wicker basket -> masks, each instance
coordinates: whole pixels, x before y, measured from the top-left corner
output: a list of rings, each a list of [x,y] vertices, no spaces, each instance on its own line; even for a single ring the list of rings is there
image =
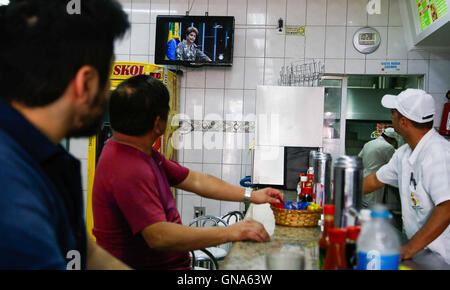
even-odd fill
[[[318,226],[318,222],[321,216],[322,209],[312,210],[292,210],[282,209],[271,206],[275,217],[276,224],[285,226],[298,227],[313,227]]]

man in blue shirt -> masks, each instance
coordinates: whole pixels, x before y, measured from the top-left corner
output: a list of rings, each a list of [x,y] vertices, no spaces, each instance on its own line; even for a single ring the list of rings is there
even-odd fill
[[[95,244],[87,235],[83,213],[82,189],[79,162],[58,145],[64,137],[92,136],[97,130],[103,117],[109,85],[108,78],[111,67],[114,40],[123,35],[129,27],[129,22],[120,5],[114,0],[103,1],[97,0],[84,1],[81,6],[81,14],[69,14],[66,1],[52,0],[16,0],[5,6],[0,6],[0,34],[2,38],[0,45],[0,242],[0,269],[124,269],[129,268]]]

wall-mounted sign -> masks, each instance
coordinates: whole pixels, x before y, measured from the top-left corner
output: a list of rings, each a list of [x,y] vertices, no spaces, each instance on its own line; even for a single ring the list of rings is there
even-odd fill
[[[304,26],[294,25],[286,25],[285,30],[285,34],[288,35],[300,35],[304,36],[305,32],[305,28]]]
[[[401,62],[399,61],[388,61],[384,62],[381,62],[381,71],[384,72],[396,72],[400,71]]]
[[[361,53],[365,54],[369,54],[372,53],[377,50],[381,42],[381,38],[379,32],[373,28],[369,27],[365,27],[356,31],[353,37],[353,44],[356,50]]]
[[[417,4],[417,13],[418,13],[421,30],[422,31],[428,27],[435,21],[441,17],[448,12],[447,4],[447,0],[416,0]]]

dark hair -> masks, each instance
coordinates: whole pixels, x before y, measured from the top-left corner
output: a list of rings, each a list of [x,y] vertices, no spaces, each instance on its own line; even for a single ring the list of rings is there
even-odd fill
[[[384,134],[386,133],[381,133],[381,136],[385,139],[390,139],[388,140],[395,139],[386,135]]]
[[[197,38],[199,32],[198,29],[192,26],[190,28],[189,26],[186,30],[186,34],[185,34],[186,36],[193,32],[195,32]]]
[[[409,120],[416,129],[420,129],[422,130],[427,129],[431,129],[433,126],[434,121],[433,120],[425,123],[419,123],[415,121],[409,119],[403,115],[397,110],[395,110],[397,113],[399,118],[403,117]]]
[[[385,133],[381,133],[381,136],[386,140],[390,140],[392,141],[397,140],[395,138],[387,136]]]
[[[80,14],[70,14],[67,7],[70,2],[59,0],[11,0],[9,5],[0,7],[0,34],[2,39],[0,45],[0,98],[9,101],[13,100],[30,107],[44,106],[53,102],[61,96],[82,65],[90,65],[98,71],[100,89],[105,88],[109,76],[113,54],[114,40],[124,35],[130,25],[126,14],[119,3],[115,0],[96,0],[82,1],[80,7]]]
[[[111,93],[109,104],[109,115],[111,127],[116,131],[127,135],[136,136],[140,136],[152,130],[157,116],[166,121],[168,117],[170,96],[168,90],[164,84],[155,78],[144,75],[138,75],[124,81]]]

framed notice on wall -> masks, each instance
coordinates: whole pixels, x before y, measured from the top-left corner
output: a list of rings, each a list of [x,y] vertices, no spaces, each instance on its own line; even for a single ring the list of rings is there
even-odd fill
[[[446,14],[448,11],[447,0],[416,0],[417,6],[416,4],[418,18],[419,22],[420,31],[423,31],[427,28],[434,22]]]

